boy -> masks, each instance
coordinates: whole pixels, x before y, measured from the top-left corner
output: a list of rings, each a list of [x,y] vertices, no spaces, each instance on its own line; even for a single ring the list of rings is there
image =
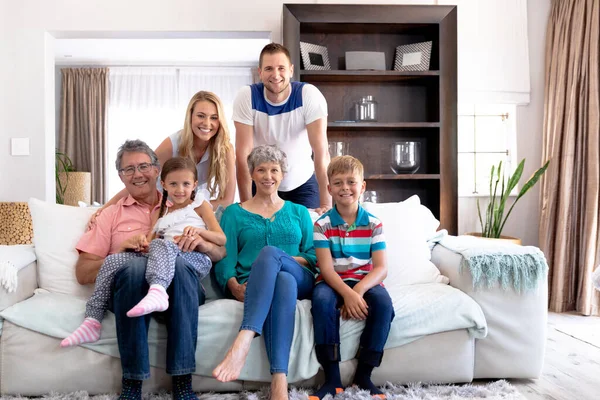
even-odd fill
[[[362,208],[358,202],[366,186],[363,176],[363,167],[359,160],[351,156],[340,156],[334,158],[329,165],[327,172],[329,182],[328,189],[335,205],[314,223],[314,243],[319,271],[312,297],[312,310],[317,358],[325,371],[325,384],[309,400],[316,400],[343,391],[339,368],[339,316],[367,321],[360,339],[360,345],[356,356],[358,364],[353,384],[368,391],[375,397],[384,399],[385,395],[371,382],[371,374],[374,368],[380,365],[394,312],[390,296],[381,283],[388,273],[385,261],[385,244],[381,222]]]

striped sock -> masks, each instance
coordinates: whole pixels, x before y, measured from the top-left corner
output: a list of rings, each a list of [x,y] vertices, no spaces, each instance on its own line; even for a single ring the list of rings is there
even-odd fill
[[[149,314],[158,311],[165,311],[169,306],[168,300],[169,296],[166,292],[165,288],[158,284],[154,284],[150,286],[148,294],[135,306],[127,312],[127,316],[132,317],[137,317]]]
[[[101,331],[101,326],[100,322],[93,318],[87,317],[84,321],[75,331],[61,342],[60,347],[69,347],[79,345],[79,344],[95,342],[99,339]]]

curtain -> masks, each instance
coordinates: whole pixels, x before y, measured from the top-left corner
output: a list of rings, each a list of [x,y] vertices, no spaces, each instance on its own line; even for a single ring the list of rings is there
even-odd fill
[[[109,98],[108,125],[108,169],[107,176],[108,198],[111,198],[124,187],[116,171],[116,158],[118,150],[125,140],[140,139],[147,143],[152,149],[156,149],[164,139],[181,128],[183,123],[184,109],[178,109],[178,87],[177,78],[178,72],[176,68],[162,67],[111,67],[109,78],[110,93]]]
[[[59,150],[67,154],[72,159],[75,170],[91,172],[91,201],[106,201],[105,185],[106,159],[107,98],[108,82],[108,68],[65,68],[61,69],[62,81],[59,139]]]
[[[599,76],[600,0],[553,0],[546,38],[546,73],[543,138],[543,160],[551,159],[550,167],[542,180],[541,197],[540,245],[546,256],[550,267],[549,278],[549,307],[551,311],[562,312],[575,310],[585,315],[598,315],[600,310],[600,293],[593,289],[591,280],[592,272],[600,261],[600,240],[599,223],[600,201],[600,135]]]

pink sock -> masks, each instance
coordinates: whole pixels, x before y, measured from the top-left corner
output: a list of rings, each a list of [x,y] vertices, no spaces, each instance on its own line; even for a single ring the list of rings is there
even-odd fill
[[[160,285],[151,285],[148,294],[135,306],[127,312],[127,316],[132,317],[137,317],[149,314],[158,311],[165,311],[168,307],[168,299],[169,297],[166,292],[165,288]]]
[[[85,318],[84,322],[70,335],[66,339],[62,340],[60,346],[63,347],[69,347],[79,345],[79,344],[95,342],[100,338],[101,328],[100,322],[92,318]]]

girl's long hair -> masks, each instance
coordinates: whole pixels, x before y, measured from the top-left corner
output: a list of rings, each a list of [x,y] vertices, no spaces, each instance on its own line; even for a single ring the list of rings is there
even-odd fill
[[[163,166],[161,172],[161,181],[165,182],[167,175],[171,172],[179,170],[188,170],[192,172],[194,177],[195,183],[198,179],[196,166],[193,160],[188,157],[175,157],[166,161]],[[167,190],[164,187],[166,185],[163,185],[163,194],[158,218],[164,216],[166,209],[166,205],[168,194]],[[190,198],[192,201],[195,199],[196,191],[194,190],[191,194]]]
[[[191,124],[193,112],[196,103],[200,101],[208,101],[212,103],[216,106],[220,125],[219,129],[215,135],[209,140],[210,154],[207,182],[207,188],[212,199],[216,194],[218,199],[222,199],[228,182],[227,173],[227,156],[233,149],[230,140],[230,135],[221,100],[214,93],[206,91],[200,91],[193,96],[190,100],[187,109],[182,133],[178,151],[179,156],[189,158],[196,163],[193,150],[194,136]]]

